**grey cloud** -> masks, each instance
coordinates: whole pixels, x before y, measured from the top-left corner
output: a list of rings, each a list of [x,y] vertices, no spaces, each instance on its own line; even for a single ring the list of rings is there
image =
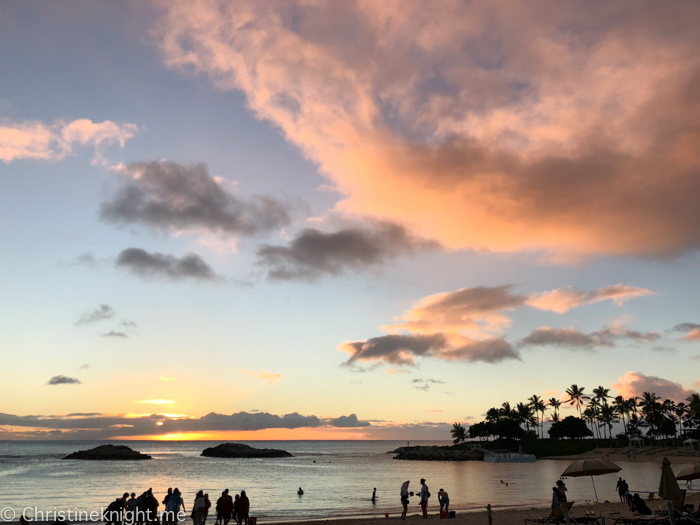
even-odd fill
[[[78,368],[81,369],[90,369],[91,365],[87,363],[82,365]]]
[[[417,390],[428,391],[433,384],[445,384],[445,382],[440,380],[428,379],[422,379],[413,379],[411,383],[412,383]]]
[[[257,253],[258,264],[267,269],[267,277],[271,280],[300,280],[313,281],[325,276],[337,276],[349,270],[357,271],[372,266],[379,265],[402,254],[409,254],[422,249],[436,248],[437,244],[432,242],[415,238],[402,226],[393,223],[377,222],[370,226],[344,228],[333,232],[325,232],[312,228],[301,230],[287,246],[269,245],[262,245]]]
[[[109,332],[101,335],[104,337],[119,338],[126,338],[129,336],[125,332],[121,332],[113,330]]]
[[[105,304],[101,304],[95,309],[89,312],[83,314],[80,318],[75,324],[78,325],[90,324],[105,320],[110,319],[114,317],[116,313],[114,309],[109,305]]]
[[[217,281],[223,279],[209,265],[196,254],[190,253],[180,257],[153,252],[151,253],[139,248],[129,248],[122,251],[117,258],[116,265],[127,270],[136,275],[143,278],[151,278],[173,280],[193,279],[203,281]]]
[[[681,332],[685,333],[690,332],[697,329],[700,329],[700,324],[691,323],[686,321],[685,323],[681,323],[674,326],[670,331]]]
[[[659,345],[657,345],[652,347],[652,350],[658,352],[667,352],[671,353],[676,351],[676,349],[672,347]]]
[[[348,342],[339,346],[340,350],[350,353],[350,358],[343,364],[350,367],[363,363],[378,364],[383,362],[396,365],[415,366],[414,357],[430,357],[449,361],[480,362],[496,363],[508,359],[519,359],[519,353],[504,338],[494,338],[482,340],[473,340],[463,337],[459,340],[461,344],[455,344],[455,337],[448,339],[442,332],[433,334],[413,334],[409,335],[391,334],[372,338],[365,341]]]
[[[72,384],[80,384],[81,382],[76,378],[69,377],[62,375],[56,375],[49,380],[47,384],[49,385]]]
[[[0,425],[30,428],[49,428],[58,438],[75,439],[97,439],[146,435],[157,435],[185,432],[223,431],[253,431],[274,428],[294,429],[299,428],[314,428],[326,426],[347,427],[362,427],[369,426],[369,422],[358,420],[355,414],[333,418],[327,421],[313,415],[305,416],[295,412],[281,416],[264,412],[242,412],[226,415],[213,412],[199,418],[175,418],[157,414],[145,416],[129,417],[122,415],[109,416],[97,414],[71,414],[67,416],[22,416],[0,413]]]
[[[518,346],[556,346],[565,347],[572,350],[591,350],[597,347],[614,347],[617,341],[625,340],[635,343],[651,343],[660,339],[660,335],[655,332],[642,332],[625,329],[616,329],[606,328],[587,334],[573,328],[553,329],[546,326],[533,331],[527,336],[519,341]]]
[[[96,270],[99,266],[99,262],[95,256],[92,252],[86,252],[79,255],[75,260],[74,264],[88,267]]]
[[[118,224],[137,224],[163,231],[196,230],[201,229],[216,233],[239,236],[250,236],[277,230],[291,223],[290,206],[268,196],[253,196],[246,200],[239,198],[228,192],[218,180],[209,174],[206,163],[186,165],[170,161],[152,161],[128,164],[121,169],[125,184],[110,199],[101,204],[100,215],[103,221]]]
[[[342,428],[351,428],[366,427],[371,426],[370,422],[366,421],[362,421],[358,420],[357,415],[353,413],[348,416],[341,416],[327,421],[330,426]]]

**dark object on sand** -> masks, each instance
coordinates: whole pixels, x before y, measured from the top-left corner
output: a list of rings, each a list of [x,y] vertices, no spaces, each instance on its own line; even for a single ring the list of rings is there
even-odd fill
[[[143,454],[128,447],[123,445],[101,445],[93,449],[80,451],[70,454],[62,459],[97,460],[140,460],[153,459],[150,455]]]
[[[217,446],[205,449],[201,455],[207,457],[232,458],[265,458],[288,457],[294,457],[290,453],[282,450],[268,449],[257,449],[244,444],[230,443],[225,443]]]

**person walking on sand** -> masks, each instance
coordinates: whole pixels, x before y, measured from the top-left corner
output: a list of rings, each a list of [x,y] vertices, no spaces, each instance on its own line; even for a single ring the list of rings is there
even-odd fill
[[[401,503],[403,507],[403,511],[401,517],[402,520],[405,520],[407,514],[409,499],[409,494],[408,488],[411,481],[405,481],[402,485],[400,492]]]
[[[493,525],[492,509],[490,504],[487,504],[487,513],[486,511],[488,521],[488,525]]]
[[[223,491],[222,491],[221,495],[217,500],[215,507],[216,514],[216,518],[215,525],[220,525],[223,519],[222,514],[220,509],[221,503],[223,499],[227,492],[225,490]]]
[[[250,508],[250,502],[244,490],[242,490],[240,496],[239,500],[238,519],[238,525],[244,522],[248,525],[249,512]]]
[[[302,488],[300,486],[297,492],[298,496],[303,496],[304,494],[304,492]]]
[[[208,515],[209,510],[211,506],[211,502],[209,498],[209,494],[204,494],[205,504],[202,518],[201,525],[205,525]]]
[[[444,489],[440,488],[438,494],[438,500],[440,504],[440,514],[442,517],[443,508],[444,506],[444,511],[449,515],[449,495]]]
[[[374,488],[373,491],[371,500],[374,505],[376,502],[376,488]]]
[[[430,496],[429,490],[424,478],[420,480],[421,485],[420,498],[420,506],[422,510],[423,519],[428,519],[427,510],[428,504],[428,500]]]

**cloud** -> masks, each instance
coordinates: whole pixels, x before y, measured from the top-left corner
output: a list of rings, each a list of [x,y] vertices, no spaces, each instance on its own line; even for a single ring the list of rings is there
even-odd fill
[[[463,288],[457,291],[440,293],[423,298],[411,309],[406,312],[401,323],[382,326],[382,330],[394,333],[405,330],[415,333],[456,332],[463,331],[479,331],[483,329],[493,332],[510,325],[510,318],[502,313],[523,305],[526,301],[526,296],[512,292],[512,284],[494,287],[485,287]]]
[[[49,380],[47,384],[50,385],[73,384],[81,384],[80,380],[76,378],[69,377],[62,375],[56,375]]]
[[[314,228],[304,229],[295,236],[287,246],[263,245],[257,252],[258,264],[267,268],[267,277],[271,280],[300,280],[313,281],[325,276],[337,276],[349,270],[357,271],[367,267],[379,265],[402,254],[412,253],[419,249],[436,248],[435,243],[418,239],[408,233],[404,227],[397,224],[381,222],[369,227],[350,227],[331,232],[324,232]]]
[[[342,416],[328,420],[328,423],[330,426],[342,428],[352,428],[367,427],[371,426],[370,422],[366,421],[362,421],[358,420],[357,415],[353,413],[348,416]]]
[[[365,2],[337,5],[331,2],[169,2],[156,35],[169,67],[207,75],[220,90],[242,90],[252,113],[278,127],[285,138],[303,151],[344,197],[337,209],[406,224],[411,231],[452,248],[483,248],[497,251],[542,250],[553,253],[671,255],[700,247],[700,210],[694,199],[700,192],[698,142],[700,135],[700,36],[697,31],[698,7],[695,3],[587,4],[553,6],[526,2],[473,2],[433,3],[417,0],[390,4]]]
[[[612,388],[617,390],[618,394],[626,398],[633,397],[639,397],[645,392],[651,392],[664,399],[671,399],[677,402],[684,402],[694,391],[685,388],[680,384],[655,376],[647,376],[638,372],[627,372],[612,384]]]
[[[80,369],[90,369],[91,367],[91,365],[86,363],[86,364],[81,365],[79,368]]]
[[[246,200],[235,196],[226,190],[221,179],[210,175],[205,163],[186,165],[170,161],[151,161],[124,165],[118,168],[124,183],[111,199],[102,203],[100,209],[100,217],[107,222],[117,224],[133,224],[150,227],[155,230],[174,232],[187,231],[199,231],[234,236],[250,236],[279,230],[291,222],[289,206],[269,196],[253,196]]]
[[[414,357],[430,357],[443,360],[452,361],[497,363],[507,359],[519,359],[519,354],[504,338],[494,338],[479,340],[474,340],[463,336],[447,335],[440,333],[434,334],[413,334],[409,335],[393,334],[376,337],[363,341],[347,342],[340,345],[338,349],[351,355],[343,366],[352,366],[362,364],[375,364],[385,363],[403,366],[416,366]]]
[[[426,410],[426,413],[441,413],[444,411],[439,409],[435,409],[433,410]]]
[[[383,374],[400,374],[409,373],[409,371],[408,370],[400,369],[396,370],[392,368],[384,371],[383,370]]]
[[[73,264],[87,267],[91,269],[98,269],[100,265],[100,262],[92,252],[86,252],[77,256]]]
[[[111,330],[110,332],[101,335],[104,337],[117,338],[126,338],[129,336],[124,332],[123,332]]]
[[[180,257],[153,252],[151,253],[139,248],[129,248],[122,251],[116,259],[116,266],[124,268],[136,275],[145,279],[152,278],[170,280],[174,281],[188,279],[203,281],[218,281],[223,279],[198,254],[190,253]]]
[[[81,416],[21,416],[0,413],[0,427],[5,426],[28,428],[48,429],[52,433],[51,438],[82,439],[97,439],[136,436],[157,435],[192,432],[221,431],[251,431],[275,428],[293,429],[322,427],[328,424],[315,415],[305,416],[295,412],[281,416],[263,412],[252,413],[242,412],[226,415],[212,412],[196,419],[181,415],[154,414],[141,416],[113,415]]]
[[[634,287],[622,284],[604,287],[594,291],[584,292],[572,287],[554,290],[538,294],[534,294],[528,299],[527,304],[536,308],[543,310],[550,310],[559,313],[563,313],[573,308],[578,306],[597,303],[609,299],[619,306],[621,306],[627,301],[634,298],[655,295],[655,293],[645,288]]]
[[[50,161],[57,161],[73,154],[75,146],[90,147],[94,149],[93,164],[107,164],[103,154],[106,147],[117,144],[123,148],[126,141],[134,136],[139,129],[135,124],[125,123],[121,124],[110,121],[94,122],[88,119],[80,119],[68,123],[59,120],[49,124],[38,121],[27,121],[20,123],[0,119],[0,161],[8,164],[13,161],[24,159],[36,159]]]
[[[268,382],[268,384],[272,385],[276,384],[283,379],[283,375],[278,373],[272,374],[264,370],[259,371],[261,372],[240,370],[240,373],[256,378],[264,380]]]
[[[440,380],[428,379],[419,379],[421,378],[412,380],[412,383],[415,389],[423,391],[428,391],[433,384],[445,384],[445,382]]]
[[[685,334],[681,339],[688,342],[700,342],[700,324],[686,322],[677,325],[672,328],[671,331],[684,332]]]
[[[142,404],[155,404],[159,405],[164,404],[173,404],[175,400],[159,399],[147,399],[145,400],[139,400],[135,401],[135,403]]]
[[[80,325],[91,324],[112,318],[116,315],[116,311],[109,305],[105,304],[101,304],[95,309],[89,312],[84,313],[80,318],[75,324]]]
[[[626,340],[633,343],[651,343],[660,339],[660,335],[656,332],[641,332],[627,329],[623,327],[611,326],[587,334],[573,328],[558,329],[547,327],[542,327],[532,331],[529,335],[519,341],[518,347],[533,346],[554,346],[565,347],[571,350],[591,350],[597,347],[614,347],[616,342]]]

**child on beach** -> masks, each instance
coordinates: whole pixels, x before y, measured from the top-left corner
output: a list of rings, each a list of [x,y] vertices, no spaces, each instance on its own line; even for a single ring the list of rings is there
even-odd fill
[[[440,514],[442,517],[443,507],[445,512],[449,514],[449,496],[447,492],[440,488],[438,494],[438,498],[440,505]]]

